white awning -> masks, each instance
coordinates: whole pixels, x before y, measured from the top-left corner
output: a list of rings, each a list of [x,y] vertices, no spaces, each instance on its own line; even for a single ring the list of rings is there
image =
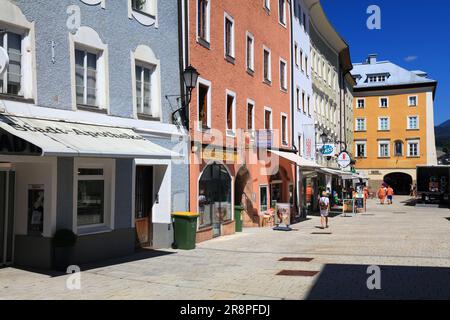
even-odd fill
[[[181,155],[149,141],[131,129],[75,123],[67,121],[55,121],[21,117],[0,116],[0,133],[1,139],[0,154],[30,154],[30,147],[33,152],[37,151],[43,156],[101,157],[116,158],[179,158]],[[20,138],[32,145],[27,147]]]
[[[314,162],[306,159],[302,157],[295,153],[288,152],[275,150],[270,150],[270,152],[286,159],[302,168],[306,168],[317,169],[321,167]]]
[[[354,174],[351,172],[342,171],[334,169],[328,168],[321,168],[320,170],[324,172],[325,173],[336,175],[337,175],[343,178],[344,179],[352,179]]]

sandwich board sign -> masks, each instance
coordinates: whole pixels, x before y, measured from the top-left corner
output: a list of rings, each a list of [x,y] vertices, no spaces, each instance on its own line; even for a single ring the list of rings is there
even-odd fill
[[[339,154],[337,160],[338,164],[341,168],[345,168],[349,166],[351,162],[351,160],[350,155],[346,152],[344,151]]]

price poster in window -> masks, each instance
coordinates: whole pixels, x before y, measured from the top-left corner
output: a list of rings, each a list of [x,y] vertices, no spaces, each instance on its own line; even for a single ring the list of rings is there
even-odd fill
[[[28,189],[28,234],[31,235],[38,235],[38,236],[42,235],[43,230],[44,216],[44,204],[45,194],[43,185],[30,185]]]

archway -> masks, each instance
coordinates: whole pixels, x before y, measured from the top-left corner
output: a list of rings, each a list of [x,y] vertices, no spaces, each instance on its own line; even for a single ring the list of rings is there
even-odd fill
[[[384,182],[389,185],[394,189],[394,193],[397,195],[409,195],[410,191],[411,185],[413,181],[412,177],[408,174],[399,172],[394,172],[396,173],[387,174],[383,179]]]
[[[200,227],[204,227],[213,226],[213,236],[220,236],[220,227],[223,221],[227,221],[232,219],[232,185],[232,179],[227,169],[223,164],[214,163],[205,167],[199,180],[198,198],[199,218]]]

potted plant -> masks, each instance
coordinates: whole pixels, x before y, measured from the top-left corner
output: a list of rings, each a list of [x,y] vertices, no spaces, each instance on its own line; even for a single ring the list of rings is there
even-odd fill
[[[72,230],[68,229],[61,229],[56,231],[52,240],[53,247],[54,253],[54,265],[55,269],[61,271],[65,271],[70,264],[73,253],[73,249],[75,245],[77,240],[77,236]]]

